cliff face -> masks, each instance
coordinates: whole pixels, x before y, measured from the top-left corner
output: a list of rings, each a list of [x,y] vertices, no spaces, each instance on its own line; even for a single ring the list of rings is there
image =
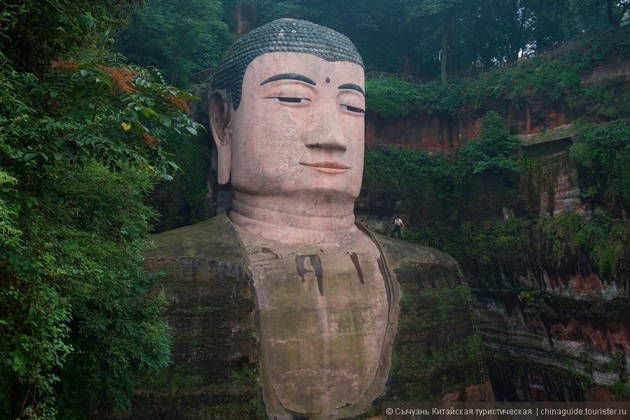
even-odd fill
[[[584,256],[578,255],[556,267],[543,258],[536,249],[530,249],[525,254],[503,259],[490,270],[465,272],[473,290],[492,388],[497,401],[628,401],[628,372],[630,360],[630,299],[627,280],[605,275]],[[573,213],[589,218],[593,209],[589,209],[582,200],[577,168],[569,156],[569,149],[574,142],[577,131],[574,121],[580,119],[597,122],[597,118],[571,110],[557,102],[550,101],[515,107],[508,103],[488,104],[487,108],[499,110],[510,132],[519,136],[522,144],[521,154],[537,164],[521,177],[521,208],[505,209],[504,216],[508,220],[516,214],[536,215],[543,220],[549,220]],[[366,141],[369,147],[387,145],[451,154],[465,142],[479,133],[482,111],[462,109],[458,121],[444,115],[416,112],[405,118],[385,118],[375,115],[368,115]],[[630,79],[630,61],[609,63],[596,68],[591,73],[583,75],[582,86],[614,85],[616,89],[627,90]],[[574,246],[558,240],[560,246]]]
[[[527,136],[564,126],[578,119],[596,120],[594,116],[586,114],[579,107],[569,108],[564,102],[552,100],[522,103],[516,103],[507,100],[487,103],[476,109],[469,107],[462,108],[456,120],[444,114],[416,111],[403,118],[384,118],[369,112],[366,124],[366,146],[388,145],[451,154],[466,141],[477,136],[481,125],[481,120],[488,109],[496,110],[503,116],[506,126],[512,134]],[[589,73],[582,75],[582,86],[616,85],[619,89],[627,89],[630,81],[630,61],[617,61],[596,67]]]
[[[254,313],[255,301],[245,256],[227,240],[231,232],[211,220],[193,226],[169,231],[160,236],[160,245],[172,252],[162,252],[158,249],[148,250],[145,266],[148,272],[165,274],[156,283],[156,292],[162,288],[172,302],[166,316],[173,333],[172,364],[155,375],[146,378],[137,385],[130,419],[265,418],[265,413],[258,373]]]
[[[485,110],[462,109],[459,118],[455,121],[449,116],[416,112],[404,118],[392,119],[369,113],[366,123],[366,147],[381,145],[396,146],[449,154],[453,152],[469,139],[478,136]],[[511,133],[516,134],[531,134],[562,126],[575,119],[563,106],[551,104],[538,104],[534,106],[516,107],[509,104],[503,104],[492,109],[500,110]]]
[[[507,287],[476,287],[474,292],[480,305],[481,327],[488,358],[488,366],[495,396],[498,400],[519,401],[601,401],[626,400],[625,387],[630,350],[630,300],[626,292],[593,274],[576,273],[565,275],[552,274],[544,272],[528,273],[534,281],[543,280],[542,294],[527,298],[519,288],[532,287],[524,277]]]
[[[494,395],[497,400],[516,401],[604,401],[627,400],[627,371],[630,360],[630,299],[628,295],[628,283],[600,275],[591,263],[579,257],[572,261],[565,261],[561,267],[551,266],[534,254],[523,256],[509,265],[498,267],[491,273],[473,273],[469,278],[478,304],[480,323]],[[570,213],[584,214],[588,212],[580,198],[577,172],[568,155],[568,148],[571,144],[571,127],[563,127],[538,135],[523,136],[523,153],[538,160],[538,167],[522,179],[528,213],[545,218],[557,217]]]
[[[560,267],[551,265],[534,252],[506,260],[491,274],[467,273],[478,304],[480,323],[494,395],[497,400],[518,401],[603,401],[628,400],[627,372],[630,360],[630,303],[628,280],[621,280],[599,274],[599,270],[590,262],[578,255],[574,260],[564,262]],[[537,214],[543,218],[559,217],[570,212],[589,215],[581,199],[576,170],[567,154],[571,142],[565,128],[556,131],[560,138],[525,146],[523,152],[538,159],[539,165],[523,182],[529,214]]]
[[[468,272],[467,276],[475,295],[493,391],[497,400],[516,401],[604,401],[627,400],[627,371],[630,358],[630,300],[627,280],[605,275],[584,256],[579,254],[556,265],[542,255],[533,240],[521,256],[497,258],[501,261],[491,269]],[[546,220],[572,214],[590,216],[581,198],[577,172],[568,155],[571,127],[546,132],[544,141],[538,136],[523,137],[523,153],[538,160],[538,167],[522,179],[525,209],[518,209]],[[560,247],[574,247],[567,239],[555,238]]]

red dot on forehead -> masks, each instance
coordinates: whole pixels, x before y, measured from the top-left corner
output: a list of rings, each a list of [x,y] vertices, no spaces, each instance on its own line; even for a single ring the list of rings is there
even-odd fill
[[[326,77],[325,79],[326,83],[330,83],[331,80],[330,77]]]

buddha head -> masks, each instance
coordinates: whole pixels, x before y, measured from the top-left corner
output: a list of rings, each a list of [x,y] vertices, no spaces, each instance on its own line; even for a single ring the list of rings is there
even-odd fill
[[[240,193],[249,197],[288,198],[305,201],[318,213],[317,204],[327,200],[353,204],[360,191],[363,167],[365,99],[364,94],[364,73],[362,60],[355,47],[348,38],[328,28],[305,21],[289,19],[279,19],[254,30],[236,41],[226,53],[212,81],[213,91],[210,100],[210,120],[217,153],[218,179],[220,184],[231,184],[235,196]]]

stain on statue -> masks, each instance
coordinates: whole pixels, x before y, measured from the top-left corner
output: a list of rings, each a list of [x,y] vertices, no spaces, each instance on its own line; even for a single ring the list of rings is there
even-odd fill
[[[304,21],[280,18],[241,37],[227,52],[213,79],[210,100],[210,122],[216,149],[218,182],[232,187],[231,210],[208,221],[155,236],[156,249],[147,252],[148,267],[167,270],[166,289],[190,299],[188,305],[204,306],[181,291],[183,282],[192,281],[204,297],[210,293],[203,288],[231,287],[232,296],[247,296],[250,289],[252,305],[247,322],[243,316],[228,323],[233,328],[249,329],[256,338],[256,347],[241,357],[257,363],[266,416],[273,418],[347,418],[365,413],[392,385],[390,370],[400,311],[400,281],[409,270],[422,270],[421,276],[411,275],[413,284],[424,282],[428,266],[446,267],[435,284],[444,281],[444,287],[461,287],[463,283],[457,264],[444,254],[380,236],[355,223],[354,203],[360,192],[363,172],[365,116],[364,68],[361,56],[348,38],[328,28]],[[224,286],[226,270],[246,279],[246,286]],[[211,347],[225,345],[228,339],[221,335],[213,341],[211,327],[206,351],[213,353]],[[186,402],[186,413],[168,418],[202,418]],[[186,317],[170,314],[172,326],[185,329]],[[183,366],[198,355],[185,357],[176,352],[175,361]],[[477,381],[463,380],[465,386],[482,383]]]

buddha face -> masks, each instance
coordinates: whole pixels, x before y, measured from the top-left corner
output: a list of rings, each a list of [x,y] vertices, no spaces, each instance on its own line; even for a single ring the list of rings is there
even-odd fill
[[[342,196],[356,198],[360,191],[363,168],[365,101],[363,67],[351,62],[330,62],[313,55],[301,53],[275,52],[260,55],[249,64],[243,78],[241,102],[237,110],[223,113],[228,121],[221,126],[221,111],[211,118],[219,157],[219,181],[225,184],[227,170],[233,189],[255,195],[280,196],[320,192],[331,198]]]

